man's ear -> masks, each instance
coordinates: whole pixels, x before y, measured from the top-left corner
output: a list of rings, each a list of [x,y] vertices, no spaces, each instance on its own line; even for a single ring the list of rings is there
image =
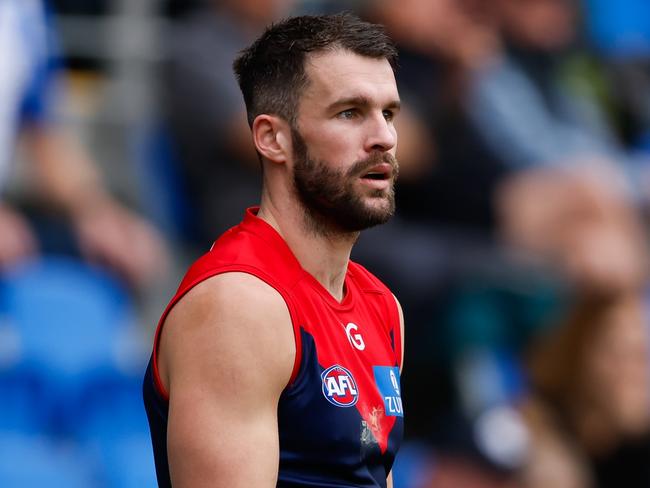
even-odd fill
[[[254,143],[258,152],[265,158],[272,162],[280,164],[285,163],[290,154],[291,148],[290,130],[288,123],[279,117],[266,114],[261,114],[256,117],[253,123],[252,132]]]

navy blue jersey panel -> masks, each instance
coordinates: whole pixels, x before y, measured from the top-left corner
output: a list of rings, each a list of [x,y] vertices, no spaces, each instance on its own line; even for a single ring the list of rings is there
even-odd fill
[[[382,454],[377,443],[369,429],[364,429],[364,422],[356,407],[336,407],[327,400],[322,390],[322,375],[325,369],[319,364],[314,338],[301,328],[302,354],[300,369],[296,382],[282,394],[279,404],[278,417],[281,449],[278,487],[385,487],[386,477]],[[371,475],[368,465],[373,466]]]
[[[168,402],[161,397],[155,387],[152,364],[150,359],[144,378],[143,385],[143,398],[150,429],[158,484],[160,488],[171,488],[167,451],[167,431],[168,409]]]

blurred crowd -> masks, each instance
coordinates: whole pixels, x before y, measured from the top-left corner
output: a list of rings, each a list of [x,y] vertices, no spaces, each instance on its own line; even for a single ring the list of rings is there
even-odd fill
[[[13,322],[6,291],[29,263],[60,256],[107,275],[137,305],[145,290],[178,281],[179,256],[195,258],[257,202],[260,183],[259,164],[251,144],[244,105],[231,69],[232,60],[268,23],[293,13],[318,13],[351,10],[369,20],[384,24],[401,51],[397,79],[403,106],[398,123],[400,172],[397,213],[392,222],[363,234],[352,256],[382,278],[399,296],[406,318],[406,361],[402,382],[407,417],[405,447],[397,457],[395,488],[597,488],[650,486],[650,397],[648,230],[650,226],[650,4],[643,0],[237,0],[151,1],[151,14],[166,20],[164,34],[157,39],[155,71],[146,90],[154,96],[154,111],[136,127],[125,127],[125,141],[142,149],[129,152],[127,180],[138,179],[139,198],[126,199],[110,184],[112,167],[102,163],[56,110],[65,97],[66,79],[89,69],[102,78],[112,74],[102,65],[78,63],[58,46],[55,18],[63,13],[107,15],[121,2],[5,0],[0,2],[0,312],[3,324]],[[0,390],[23,392],[12,381],[21,364],[7,347],[0,345]],[[135,311],[136,328],[149,335],[155,327]],[[0,443],[18,427],[0,423]]]

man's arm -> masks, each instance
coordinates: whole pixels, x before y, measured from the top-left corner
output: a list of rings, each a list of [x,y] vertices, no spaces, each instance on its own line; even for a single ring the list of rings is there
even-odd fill
[[[192,487],[276,487],[279,453],[277,406],[280,395],[290,378],[296,353],[291,319],[284,300],[274,289],[253,276],[242,273],[227,273],[210,279],[193,288],[170,313],[161,336],[159,363],[161,378],[170,395],[168,430],[168,455],[171,478],[175,488]]]

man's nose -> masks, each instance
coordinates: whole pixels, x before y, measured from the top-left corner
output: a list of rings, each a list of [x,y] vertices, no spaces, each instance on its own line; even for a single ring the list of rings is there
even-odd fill
[[[365,148],[367,152],[378,151],[386,152],[390,150],[396,145],[397,137],[395,128],[392,122],[386,119],[382,112],[368,120],[368,131],[366,139],[366,146]]]

